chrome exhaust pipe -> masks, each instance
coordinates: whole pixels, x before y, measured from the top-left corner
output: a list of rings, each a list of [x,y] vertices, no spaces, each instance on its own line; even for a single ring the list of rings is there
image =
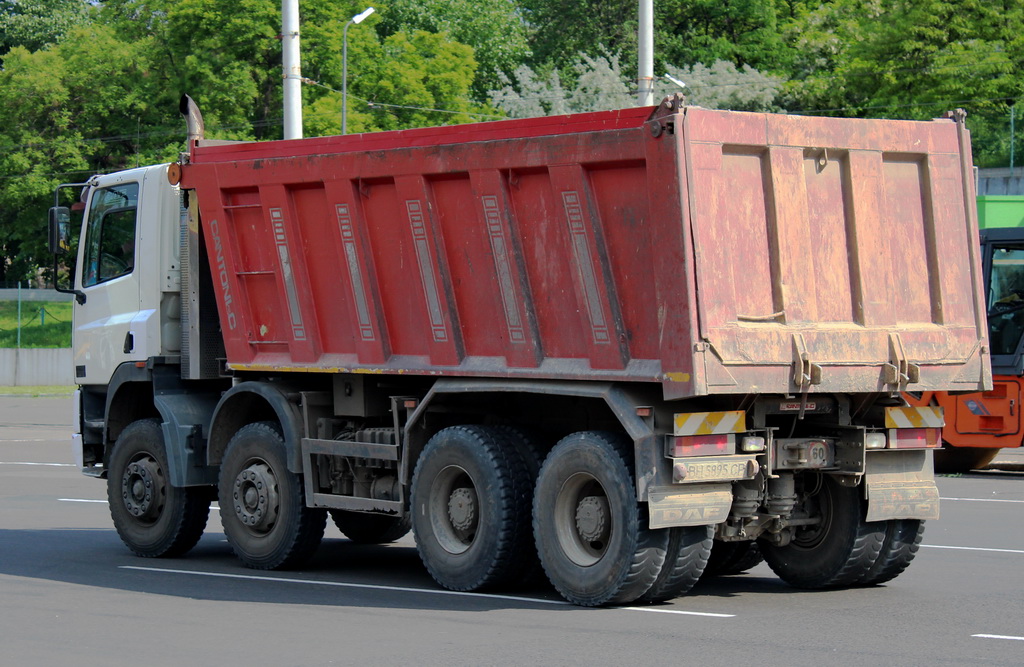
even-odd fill
[[[181,97],[179,105],[179,111],[186,118],[188,136],[187,137],[188,144],[190,145],[195,141],[199,141],[205,139],[205,124],[201,113],[197,105],[191,97],[186,94]]]

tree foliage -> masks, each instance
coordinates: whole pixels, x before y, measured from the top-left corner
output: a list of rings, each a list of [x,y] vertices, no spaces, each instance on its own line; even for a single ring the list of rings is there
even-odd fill
[[[55,184],[102,172],[174,158],[183,146],[183,125],[176,108],[179,96],[187,92],[201,104],[211,138],[272,139],[282,136],[281,1],[275,0],[0,0],[0,201],[0,280],[25,278],[46,263],[42,220]],[[958,106],[967,110],[977,165],[1002,167],[1009,161],[1011,108],[1024,97],[1024,6],[1020,0],[657,0],[655,10],[655,71],[684,81],[688,102],[708,107],[812,114],[927,119]],[[358,132],[602,109],[636,104],[637,0],[385,0],[370,18],[348,29],[348,130]],[[340,132],[343,28],[348,18],[367,8],[366,0],[303,0],[300,5],[305,134],[320,135]],[[655,95],[675,93],[679,87],[659,77]],[[1016,154],[1024,157],[1024,140],[1016,136]]]
[[[0,0],[0,57],[18,46],[34,51],[61,40],[69,30],[87,22],[90,5],[86,0]]]

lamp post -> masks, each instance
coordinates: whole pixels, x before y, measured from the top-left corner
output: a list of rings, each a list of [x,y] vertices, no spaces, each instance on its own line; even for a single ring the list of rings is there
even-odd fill
[[[352,17],[345,25],[343,29],[343,73],[342,106],[342,113],[341,132],[343,135],[347,133],[347,32],[350,25],[355,24],[359,24],[375,11],[374,7],[370,7],[362,12]]]

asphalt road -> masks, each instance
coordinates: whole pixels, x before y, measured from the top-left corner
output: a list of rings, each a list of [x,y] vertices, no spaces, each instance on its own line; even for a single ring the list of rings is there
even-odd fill
[[[551,589],[539,588],[489,595],[455,594],[438,589],[420,564],[410,537],[388,547],[361,547],[348,542],[332,527],[311,565],[295,572],[257,572],[238,565],[220,532],[216,509],[201,543],[183,560],[135,559],[118,540],[105,505],[105,483],[81,476],[69,461],[70,399],[0,397],[0,661],[12,665],[383,665],[621,665],[625,664],[780,665],[1022,665],[1024,654],[1024,473],[988,472],[939,479],[943,518],[929,523],[919,556],[900,578],[877,588],[822,592],[797,591],[780,582],[764,564],[743,575],[703,582],[689,595],[664,606],[592,610],[565,605]]]

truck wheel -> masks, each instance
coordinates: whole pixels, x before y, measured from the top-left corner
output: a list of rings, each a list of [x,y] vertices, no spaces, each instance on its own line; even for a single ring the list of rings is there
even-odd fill
[[[712,577],[739,574],[761,563],[764,559],[762,554],[756,542],[752,541],[732,542],[715,541],[710,554],[707,565],[702,576],[706,578]]]
[[[908,519],[888,520],[886,535],[878,557],[871,569],[860,583],[866,586],[882,584],[889,581],[901,574],[915,557],[922,539],[924,528],[924,521]]]
[[[665,562],[655,582],[648,591],[638,599],[642,602],[663,602],[680,596],[686,593],[697,583],[706,567],[712,547],[714,528],[710,525],[691,527],[675,527],[668,530],[669,536]]]
[[[411,520],[408,514],[400,517],[387,515],[332,509],[330,514],[336,526],[343,535],[353,542],[361,544],[384,544],[393,542],[405,536],[411,530]]]
[[[326,510],[305,507],[304,490],[301,478],[287,469],[285,444],[276,424],[269,422],[260,422],[244,426],[230,440],[222,463],[219,486],[219,499],[221,518],[225,534],[237,557],[248,567],[267,570],[288,568],[301,564],[313,554],[321,541],[326,523]]]
[[[523,567],[521,556],[528,544],[528,503],[526,471],[520,456],[497,432],[481,426],[454,426],[440,431],[429,440],[416,466],[411,489],[412,524],[420,557],[431,576],[441,585],[451,590],[472,591],[508,583],[521,574]]]
[[[210,502],[206,489],[195,487],[174,487],[169,483],[166,448],[160,423],[153,418],[130,423],[117,438],[110,460],[107,483],[109,510],[118,534],[131,551],[141,557],[173,557],[185,554],[199,541],[207,522]]]
[[[664,564],[670,531],[647,529],[635,496],[633,477],[633,454],[629,442],[609,433],[581,432],[566,437],[555,446],[546,459],[539,474],[533,508],[533,529],[540,559],[549,580],[564,598],[575,604],[586,606],[627,603],[637,599],[653,586]]]
[[[810,516],[821,521],[817,524],[797,528],[791,542],[785,546],[778,546],[763,540],[758,543],[766,561],[778,577],[795,587],[811,589],[835,588],[854,585],[864,578],[877,560],[885,534],[885,522],[869,522],[864,521],[865,511],[860,488],[843,486],[831,476],[821,475],[814,478],[818,481],[817,488],[806,497],[806,508]]]

